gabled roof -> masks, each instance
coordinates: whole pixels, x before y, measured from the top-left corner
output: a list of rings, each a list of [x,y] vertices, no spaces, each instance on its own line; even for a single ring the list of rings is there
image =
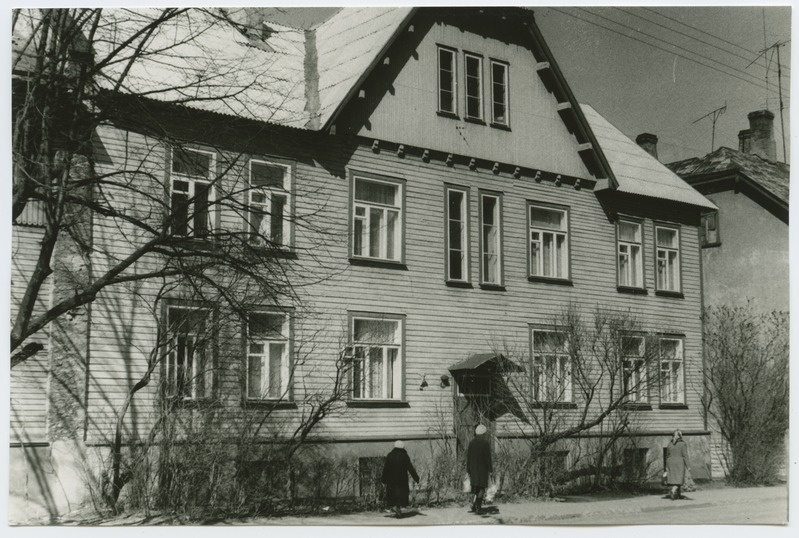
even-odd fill
[[[680,202],[704,208],[716,209],[716,206],[682,179],[626,136],[589,105],[581,104],[581,108],[606,157],[618,184],[615,190],[626,193]]]
[[[743,152],[724,147],[720,148],[702,157],[696,157],[671,163],[666,165],[671,170],[689,182],[702,177],[713,176],[726,173],[739,174],[768,192],[787,208],[789,201],[790,165],[767,160],[757,155]]]

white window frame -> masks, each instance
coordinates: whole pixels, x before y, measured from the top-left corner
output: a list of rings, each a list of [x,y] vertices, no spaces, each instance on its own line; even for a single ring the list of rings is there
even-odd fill
[[[439,45],[437,49],[437,91],[438,111],[447,114],[457,115],[458,111],[457,72],[457,60],[458,54],[456,50]],[[442,68],[441,61],[441,57],[442,53],[447,53],[451,55],[452,59],[452,71],[448,73],[452,90],[452,109],[448,110],[442,107],[442,94],[443,90],[441,82],[445,72]]]
[[[564,207],[557,207],[528,202],[528,273],[530,277],[560,280],[568,280],[570,276],[570,234],[569,209]],[[562,228],[533,226],[533,213],[535,209],[563,213]],[[543,253],[546,236],[551,236],[552,245],[555,252],[550,258],[549,267],[545,267]],[[563,275],[555,274],[558,259],[560,259]],[[557,238],[563,238],[562,252],[557,251]],[[534,263],[534,252],[538,252],[537,261]],[[548,270],[552,274],[545,274]]]
[[[293,231],[291,215],[292,199],[292,166],[266,159],[250,158],[247,165],[248,181],[248,212],[246,225],[252,241],[260,244],[264,243],[263,237],[267,237],[276,247],[289,248],[293,243]],[[252,182],[252,167],[253,163],[268,165],[285,169],[284,183],[282,188],[254,186]],[[282,221],[282,241],[276,241],[272,234],[272,224],[273,220],[272,207],[273,197],[281,197],[285,198]],[[260,230],[256,232],[253,225],[255,211],[260,211],[263,215],[263,219],[260,224]],[[264,196],[264,202],[259,202],[254,199],[260,195]]]
[[[621,344],[622,352],[622,389],[628,402],[633,403],[645,404],[649,402],[648,389],[648,379],[646,355],[646,341],[645,337],[637,335],[623,335]],[[627,354],[628,347],[625,340],[634,340],[638,342],[638,354]],[[629,381],[632,377],[633,383],[630,389]]]
[[[445,262],[447,274],[446,275],[447,280],[453,282],[469,282],[470,278],[469,271],[470,264],[469,247],[469,193],[468,189],[454,186],[446,186],[445,193],[445,204],[446,226],[445,236],[446,248],[446,257]],[[461,196],[460,212],[461,216],[461,220],[453,220],[450,209],[450,197],[454,192]],[[453,278],[452,273],[452,256],[453,252],[460,252],[461,278]],[[452,230],[453,226],[458,226],[460,238],[461,247],[460,251],[453,249],[451,244]]]
[[[564,337],[564,349],[557,351],[546,351],[536,349],[535,340],[536,333],[543,333],[564,334],[554,329],[531,328],[530,342],[532,353],[532,386],[533,396],[536,401],[552,403],[572,403],[573,399],[572,360],[568,347],[568,342]],[[562,372],[563,381],[559,380],[562,375],[552,376],[546,374],[553,371],[553,365],[556,372]],[[557,392],[555,400],[549,397],[553,392]]]
[[[212,323],[212,308],[190,305],[167,305],[165,314],[166,320],[166,343],[168,347],[164,361],[164,368],[165,388],[168,395],[187,401],[206,399],[212,398],[215,390],[215,372],[214,339],[208,326]],[[206,340],[202,342],[205,355],[205,371],[200,371],[201,365],[193,351],[191,355],[191,373],[184,372],[184,383],[188,382],[188,392],[180,390],[178,379],[179,375],[178,367],[181,350],[187,350],[186,345],[181,346],[180,338],[184,338],[192,344],[192,349],[197,350],[198,335]],[[171,316],[173,312],[205,312],[205,331],[202,326],[198,329],[190,324],[186,325],[187,331],[176,334],[172,332]],[[202,379],[205,389],[203,394],[199,394],[199,379]],[[185,366],[187,361],[185,356],[182,361]]]
[[[484,191],[480,191],[479,196],[480,236],[480,283],[492,286],[502,286],[503,282],[502,235],[502,194]],[[496,200],[493,215],[494,224],[490,224],[486,223],[486,217],[483,200],[487,198],[492,198]],[[487,230],[491,227],[497,228],[493,241],[495,250],[494,254],[488,251]],[[486,278],[489,265],[488,261],[491,256],[495,257],[496,272],[496,276],[494,280],[489,280]]]
[[[681,274],[680,229],[676,227],[670,226],[655,225],[655,236],[654,240],[656,247],[655,265],[656,277],[656,291],[676,292],[681,292]],[[660,245],[658,239],[658,232],[660,229],[675,232],[676,243],[677,247],[663,246]],[[670,253],[676,253],[676,260],[672,267],[668,262]],[[673,287],[667,287],[671,276],[673,276],[676,285]],[[660,275],[664,275],[662,281]]]
[[[476,54],[464,52],[464,84],[465,104],[464,117],[469,119],[483,121],[484,117],[483,106],[483,58]],[[469,81],[470,77],[469,70],[469,60],[477,60],[477,95],[470,95],[469,90]],[[469,102],[470,98],[477,98],[477,115],[473,115],[469,113]]]
[[[196,235],[194,227],[195,202],[188,203],[196,197],[198,184],[209,186],[208,196],[207,233],[215,232],[218,207],[215,205],[216,191],[213,181],[215,177],[217,154],[213,151],[191,148],[172,148],[170,150],[170,213],[174,214],[173,197],[177,194],[186,198],[187,212],[192,217],[185,223],[186,229],[186,234],[177,234],[174,230],[176,223],[172,224],[173,234],[188,237],[205,237],[206,234]],[[184,152],[204,154],[211,157],[207,177],[183,174],[175,171],[174,166],[176,161],[175,156],[176,149]],[[177,181],[187,183],[186,191],[176,189]]]
[[[351,399],[359,401],[371,400],[382,401],[403,401],[404,361],[404,317],[400,316],[363,313],[351,314],[350,321],[350,339],[352,352],[351,383]],[[360,320],[396,324],[393,342],[361,341],[355,341],[355,323]],[[372,367],[371,354],[373,350],[379,351],[382,368],[380,392],[376,397],[371,384]],[[388,367],[391,351],[395,352],[393,368]]]
[[[352,174],[351,185],[351,202],[352,210],[351,219],[352,239],[351,243],[352,257],[357,258],[402,263],[404,256],[404,184],[401,180],[385,179],[378,179],[369,175],[357,174]],[[357,181],[362,181],[387,185],[396,189],[394,206],[370,201],[356,200],[356,187]],[[372,232],[371,228],[372,210],[381,212],[384,225],[379,228],[379,251],[377,256],[371,256],[371,250]],[[388,250],[388,219],[391,212],[396,212],[394,233],[395,257],[389,257]],[[356,246],[360,240],[361,252],[356,252]],[[360,234],[358,234],[358,223],[360,223]]]
[[[644,283],[643,258],[644,251],[643,240],[643,227],[641,222],[625,219],[620,219],[617,223],[616,229],[617,237],[617,262],[618,286],[630,288],[644,289],[645,285]],[[621,225],[637,226],[637,241],[626,241],[621,239]],[[632,253],[636,248],[638,252],[637,263],[630,263],[633,258]],[[626,258],[626,272],[622,262],[622,258]],[[622,282],[626,275],[627,283]]]
[[[509,63],[492,59],[490,63],[491,67],[491,113],[492,123],[496,125],[509,126]],[[497,100],[496,86],[497,82],[494,77],[494,65],[503,66],[502,89],[502,95],[504,107],[504,119],[498,119],[496,114],[495,105],[498,101]]]
[[[266,310],[260,310],[249,313],[244,322],[246,357],[245,395],[248,401],[262,401],[290,399],[291,373],[291,363],[290,359],[291,347],[291,325],[289,316],[285,313]],[[255,336],[250,335],[250,319],[252,315],[263,315],[281,317],[281,335]],[[270,394],[271,374],[272,344],[278,344],[283,346],[280,361],[280,371],[281,381],[278,394]],[[250,381],[251,364],[253,360],[259,360],[260,380],[257,392],[253,393]],[[257,353],[255,346],[262,346],[262,351]]]
[[[659,388],[661,404],[685,404],[684,343],[683,338],[673,337],[661,337],[659,340]],[[664,357],[663,341],[677,342],[677,357]]]

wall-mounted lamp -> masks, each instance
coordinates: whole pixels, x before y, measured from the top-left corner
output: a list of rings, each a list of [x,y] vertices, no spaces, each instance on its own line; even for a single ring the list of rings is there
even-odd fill
[[[446,388],[450,386],[449,376],[443,374],[440,378],[440,387],[442,388]]]
[[[428,387],[428,383],[426,380],[426,374],[423,374],[421,383],[419,389],[420,391],[427,387]]]

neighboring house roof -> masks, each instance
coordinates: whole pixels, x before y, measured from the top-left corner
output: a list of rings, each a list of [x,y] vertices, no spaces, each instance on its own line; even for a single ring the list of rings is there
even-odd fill
[[[680,176],[691,182],[692,178],[699,178],[721,175],[727,173],[740,175],[764,189],[787,208],[789,200],[790,165],[767,160],[755,154],[751,154],[724,147],[720,148],[702,157],[696,157],[672,163],[665,165]]]
[[[615,190],[632,194],[675,201],[705,208],[716,209],[716,206],[677,175],[626,136],[589,105],[581,104],[581,108],[605,155],[618,184]]]

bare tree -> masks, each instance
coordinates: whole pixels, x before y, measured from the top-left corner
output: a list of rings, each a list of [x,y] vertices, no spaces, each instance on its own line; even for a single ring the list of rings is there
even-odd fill
[[[635,418],[636,409],[647,406],[650,392],[658,383],[658,342],[645,331],[639,319],[631,312],[597,307],[590,321],[586,321],[576,305],[571,304],[547,326],[533,332],[533,357],[510,343],[503,344],[500,353],[514,365],[505,369],[497,388],[502,401],[498,413],[505,415],[507,424],[527,445],[525,468],[531,468],[534,475],[530,479],[533,493],[551,493],[555,485],[573,480],[582,476],[593,476],[598,484],[603,475],[612,476],[620,472],[613,450],[620,440],[627,438],[637,425]],[[566,472],[557,450],[563,443],[589,432],[601,439],[571,472]]]
[[[776,312],[757,314],[750,305],[740,307],[724,306],[706,308],[704,315],[705,366],[702,400],[703,408],[721,435],[724,457],[730,482],[736,485],[766,484],[775,481],[785,461],[785,437],[788,431],[789,413],[789,334],[787,313]]]
[[[276,168],[249,160],[246,145],[257,137],[273,114],[279,114],[291,89],[281,93],[256,47],[241,47],[243,54],[209,50],[207,45],[246,28],[232,24],[223,11],[206,9],[74,9],[16,10],[13,17],[13,155],[14,173],[12,219],[16,222],[25,212],[37,214],[43,229],[40,248],[24,283],[25,290],[13,315],[10,346],[12,368],[43,348],[29,339],[59,317],[94,302],[103,291],[125,283],[188,275],[205,286],[213,286],[219,273],[259,288],[260,297],[296,300],[295,290],[311,272],[303,271],[287,284],[293,260],[283,255],[300,226],[314,234],[323,230],[326,224],[295,213],[275,181]],[[231,120],[213,116],[217,110],[261,119],[260,126],[234,150],[195,138],[197,133],[175,133],[170,124],[186,106],[203,108],[210,113],[195,112],[195,122],[204,117],[201,132],[213,133]],[[34,308],[48,279],[63,258],[76,257],[82,273],[73,275],[74,282],[60,288],[51,304],[41,312]],[[111,162],[98,143],[104,128],[126,133]],[[254,93],[270,97],[255,114],[251,109]]]

